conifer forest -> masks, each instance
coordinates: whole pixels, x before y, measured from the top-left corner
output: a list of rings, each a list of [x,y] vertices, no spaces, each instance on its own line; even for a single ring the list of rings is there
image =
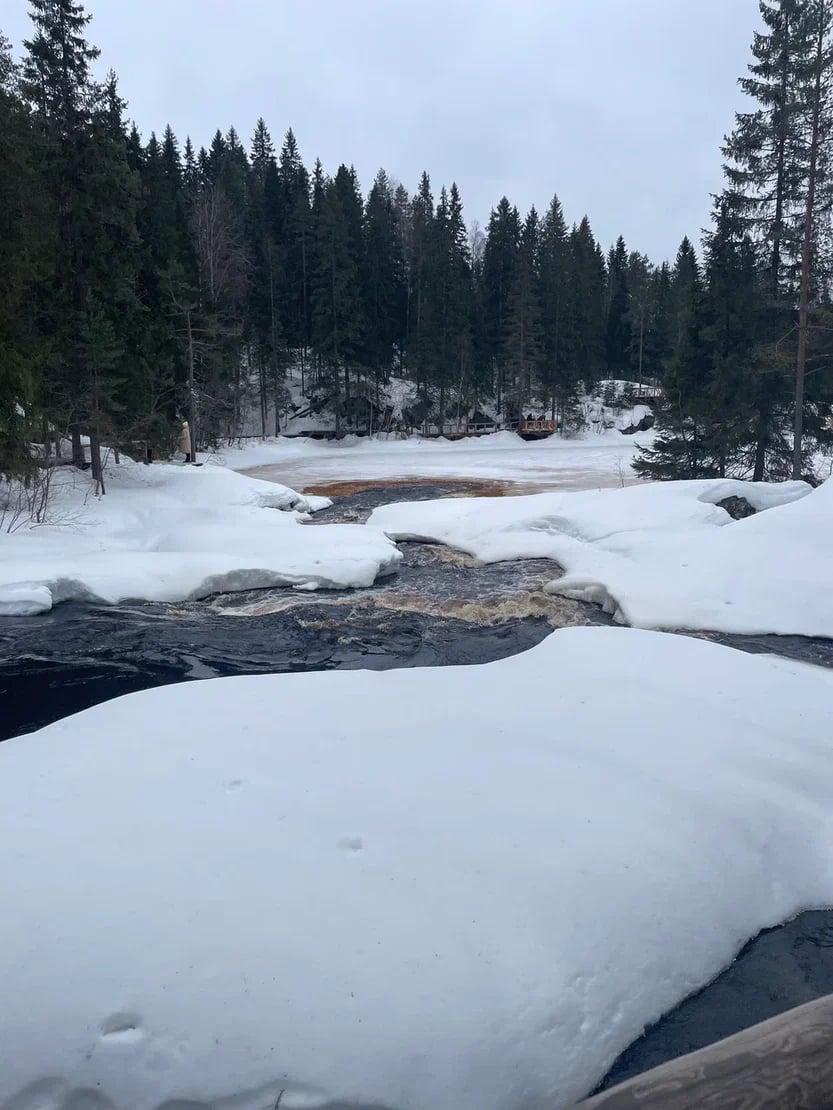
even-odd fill
[[[286,376],[297,378],[309,403],[334,414],[338,431],[375,428],[380,391],[393,375],[415,385],[414,424],[469,419],[487,404],[509,425],[530,408],[557,421],[561,435],[574,427],[576,399],[609,378],[661,386],[657,439],[636,466],[649,477],[745,476],[760,479],[803,475],[810,455],[831,439],[833,331],[831,205],[833,201],[833,0],[762,0],[763,31],[755,34],[743,85],[747,109],[725,124],[724,182],[707,229],[691,228],[673,259],[649,259],[635,244],[598,242],[589,215],[564,212],[557,195],[523,213],[505,196],[497,198],[485,228],[467,219],[455,181],[398,182],[394,165],[361,183],[351,165],[329,166],[307,159],[288,121],[239,121],[244,132],[222,123],[206,147],[165,127],[143,136],[132,122],[115,72],[98,81],[90,15],[78,0],[30,0],[31,35],[22,45],[0,37],[0,473],[23,478],[33,463],[32,443],[48,454],[66,438],[79,454],[82,435],[90,437],[93,469],[101,442],[132,452],[168,452],[187,418],[197,445],[237,435],[245,414],[262,434],[278,434],[290,403]]]

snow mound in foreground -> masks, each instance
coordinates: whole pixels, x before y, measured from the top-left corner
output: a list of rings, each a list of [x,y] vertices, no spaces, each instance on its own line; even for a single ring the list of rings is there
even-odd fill
[[[112,603],[128,599],[172,602],[203,597],[218,592],[273,586],[293,586],[307,589],[367,586],[396,568],[401,557],[392,542],[362,527],[346,525],[298,526],[309,513],[331,503],[325,498],[306,498],[288,487],[243,476],[216,466],[198,468],[159,464],[147,467],[127,461],[107,470],[107,495],[98,499],[91,496],[90,480],[74,471],[59,471],[50,510],[53,523],[0,535],[0,615],[28,615],[47,611],[61,600],[90,599]]]
[[[601,604],[621,622],[644,628],[691,628],[750,634],[763,633],[833,636],[833,595],[828,588],[833,547],[833,479],[815,491],[803,482],[771,484],[715,480],[642,484],[622,489],[539,494],[525,497],[401,503],[376,509],[368,522],[396,539],[419,538],[447,543],[486,561],[531,557],[554,559],[567,573],[546,587],[552,592]],[[761,513],[736,522],[717,503],[731,496],[745,497]]]
[[[567,1106],[587,1092],[644,1026],[718,973],[748,938],[806,908],[833,903],[833,762],[829,724],[833,674],[669,635],[611,628],[559,630],[531,652],[486,666],[235,678],[171,686],[117,699],[0,747],[0,979],[1,1107],[71,1108],[272,1107],[329,1107],[345,1105],[403,1110],[510,1110]]]

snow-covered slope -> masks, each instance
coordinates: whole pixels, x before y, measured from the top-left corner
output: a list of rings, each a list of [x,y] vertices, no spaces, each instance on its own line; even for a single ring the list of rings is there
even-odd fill
[[[833,674],[688,639],[621,628],[559,630],[533,651],[488,666],[234,678],[167,687],[122,698],[0,747],[0,1045],[0,1108],[51,1110],[225,1107],[246,1110],[280,1108],[383,1107],[399,1110],[555,1110],[586,1094],[643,1026],[716,975],[750,936],[806,908],[833,903]]]
[[[370,585],[378,575],[393,571],[401,557],[391,542],[366,529],[348,525],[300,527],[300,516],[330,503],[322,498],[307,498],[281,485],[245,477],[218,466],[138,465],[127,460],[107,470],[107,495],[96,499],[89,478],[69,469],[56,474],[49,524],[0,534],[0,615],[38,613],[65,599],[91,597],[112,603],[129,597],[166,602],[201,597],[218,591],[282,585],[310,588]]]
[[[772,485],[721,480],[644,484],[623,489],[543,494],[516,498],[461,499],[389,505],[376,510],[368,522],[396,539],[419,538],[450,544],[487,561],[526,557],[552,557],[567,573],[548,587],[554,592],[601,603],[626,623],[645,628],[696,628],[743,633],[768,633],[833,636],[833,592],[829,590],[833,561],[833,480],[814,491],[803,482]],[[729,496],[743,496],[764,513],[735,522],[716,503]]]

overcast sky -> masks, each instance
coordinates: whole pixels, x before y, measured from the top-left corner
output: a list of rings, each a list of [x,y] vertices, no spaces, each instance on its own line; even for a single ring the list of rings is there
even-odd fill
[[[89,0],[90,37],[102,50],[101,71],[114,67],[130,112],[145,137],[170,122],[181,141],[190,133],[195,145],[208,144],[215,129],[233,124],[247,144],[258,116],[264,116],[278,146],[287,126],[292,126],[309,167],[318,155],[330,173],[343,161],[355,165],[365,192],[379,166],[413,191],[423,167],[429,171],[435,191],[456,179],[468,219],[483,222],[504,192],[524,212],[533,202],[541,212],[557,191],[570,223],[586,213],[605,247],[621,232],[630,248],[643,250],[656,260],[673,255],[684,233],[696,238],[709,217],[709,193],[720,185],[720,143],[743,99],[735,82],[745,69],[753,30],[758,26],[758,0],[104,0]],[[30,29],[25,0],[3,0],[0,27],[18,46]]]

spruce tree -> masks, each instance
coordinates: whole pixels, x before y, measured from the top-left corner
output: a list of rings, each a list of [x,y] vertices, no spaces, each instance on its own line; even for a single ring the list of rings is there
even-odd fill
[[[754,37],[749,75],[739,83],[755,104],[751,111],[737,114],[735,127],[724,146],[726,186],[717,206],[734,225],[737,237],[749,230],[760,248],[762,268],[766,271],[770,313],[763,337],[771,347],[770,368],[763,379],[755,383],[757,436],[754,478],[763,478],[771,451],[780,438],[783,419],[783,391],[778,380],[784,333],[795,323],[795,395],[793,407],[793,475],[802,473],[804,423],[806,414],[805,374],[811,330],[811,309],[818,292],[814,278],[819,256],[820,215],[830,204],[831,91],[833,3],[829,0],[760,0],[765,32]]]
[[[800,131],[806,152],[799,287],[792,474],[794,480],[802,477],[804,465],[803,437],[805,424],[806,374],[810,336],[810,315],[819,249],[819,229],[822,213],[827,224],[833,197],[833,181],[831,160],[833,139],[833,44],[830,39],[833,28],[833,0],[808,0],[807,48],[801,74],[801,98]]]
[[[411,203],[410,222],[410,240],[408,246],[408,274],[409,278],[407,347],[409,367],[414,376],[418,391],[422,391],[424,404],[427,408],[427,378],[432,376],[436,365],[437,332],[436,327],[436,305],[431,294],[435,291],[432,268],[435,259],[434,200],[429,175],[424,172]]]
[[[641,388],[646,374],[646,353],[655,324],[658,307],[655,300],[656,289],[653,270],[650,262],[646,256],[638,252],[631,252],[628,258],[626,275],[628,292],[627,324],[628,344],[626,367],[628,380],[636,381]]]
[[[687,235],[680,244],[671,273],[669,305],[669,341],[671,357],[678,357],[689,327],[697,296],[701,286],[701,277],[700,268],[696,253]]]
[[[524,412],[534,386],[538,387],[538,377],[541,355],[541,311],[539,299],[538,248],[538,216],[533,206],[526,218],[521,233],[512,286],[508,300],[504,348],[504,363],[509,371],[510,409],[516,415],[519,429],[524,419]]]
[[[22,65],[21,91],[28,99],[44,139],[44,186],[49,198],[50,220],[57,245],[53,260],[53,295],[50,299],[48,325],[62,369],[47,382],[42,404],[52,420],[71,429],[74,460],[81,461],[80,435],[89,426],[103,388],[93,387],[85,337],[90,319],[107,319],[122,353],[118,365],[107,370],[114,379],[103,392],[115,398],[114,380],[134,381],[141,371],[129,354],[128,338],[135,335],[140,308],[136,291],[138,260],[136,222],[138,184],[128,158],[128,138],[121,119],[123,107],[112,75],[102,88],[91,81],[89,66],[99,53],[84,37],[90,18],[75,0],[31,0],[31,16],[35,29]],[[131,413],[117,419],[115,401],[110,415],[114,433],[129,435],[132,427]]]
[[[77,0],[29,0],[31,20],[34,26],[32,38],[24,41],[25,52],[20,83],[21,93],[32,105],[41,127],[58,140],[70,146],[71,139],[88,123],[92,88],[89,64],[99,56],[100,51],[86,40],[85,31],[92,18]]]
[[[44,151],[42,137],[32,124],[17,91],[17,69],[12,60],[10,44],[0,33],[0,241],[3,245],[3,264],[0,268],[0,411],[0,478],[29,476],[34,466],[28,444],[39,439],[49,443],[38,412],[42,372],[50,341],[40,326],[38,305],[45,294],[44,281],[49,275],[49,242],[44,236],[48,211],[40,173]]]
[[[671,355],[672,346],[671,325],[673,296],[672,291],[672,273],[669,264],[665,262],[652,272],[650,297],[651,313],[650,327],[644,341],[644,364],[645,378],[649,379],[653,385],[660,385],[662,380],[666,364]]]
[[[317,163],[313,189],[315,224],[314,262],[311,284],[312,318],[312,342],[322,368],[322,379],[328,391],[330,405],[335,414],[337,435],[341,433],[344,419],[352,414],[350,370],[357,368],[364,327],[359,280],[362,264],[360,247],[361,225],[361,199],[358,195],[355,174],[344,165],[340,166],[335,178],[328,181]]]
[[[504,405],[503,394],[505,385],[504,344],[509,312],[509,298],[515,279],[521,230],[519,212],[504,195],[490,215],[483,260],[482,283],[488,353],[495,375],[497,408],[499,412]]]
[[[607,268],[607,312],[605,346],[608,378],[621,379],[630,377],[631,357],[631,300],[629,286],[628,254],[624,239],[620,236],[608,255]]]
[[[555,195],[541,224],[539,236],[539,274],[542,329],[542,388],[550,399],[552,419],[557,420],[559,430],[563,432],[569,423],[567,416],[573,412],[576,400],[577,378],[571,373],[564,342],[568,298],[569,262],[568,232],[559,200]]]
[[[283,197],[273,141],[263,118],[257,122],[251,145],[251,170],[249,184],[248,233],[251,270],[248,287],[247,324],[252,360],[258,379],[258,405],[262,434],[266,434],[270,403],[273,409],[273,433],[278,436],[280,429],[280,414],[287,402],[285,371],[287,356],[283,319],[289,310],[286,289],[286,250],[281,238]]]
[[[31,39],[23,41],[26,51],[21,68],[20,91],[29,104],[43,139],[43,182],[48,201],[48,221],[57,246],[51,259],[53,291],[45,310],[44,330],[51,335],[60,370],[46,381],[42,402],[53,421],[72,432],[74,462],[82,463],[80,415],[72,400],[81,392],[84,377],[79,340],[81,321],[88,294],[81,225],[84,201],[82,190],[84,147],[90,136],[91,63],[100,53],[85,39],[85,30],[91,19],[81,4],[70,0],[30,0],[30,18],[35,28]]]
[[[310,219],[309,175],[303,163],[294,133],[291,127],[287,132],[280,152],[278,172],[280,195],[273,205],[278,233],[284,252],[285,300],[285,313],[289,346],[301,352],[302,374],[304,369],[305,353],[309,343],[309,277]]]
[[[365,361],[373,376],[377,401],[380,384],[390,373],[395,348],[401,338],[401,328],[405,291],[404,259],[391,186],[384,170],[380,169],[369,192],[364,213],[364,248],[365,270],[363,277],[366,329],[364,348]]]
[[[604,305],[606,281],[606,272],[604,256],[593,235],[589,220],[585,215],[578,226],[573,227],[569,236],[568,280],[563,333],[563,346],[567,363],[567,373],[571,379],[582,382],[586,390],[592,390],[606,364],[605,347],[605,318]]]
[[[452,182],[448,202],[447,247],[447,282],[446,313],[449,355],[449,376],[456,389],[456,420],[459,427],[463,410],[469,407],[470,401],[475,400],[477,391],[474,335],[475,319],[473,279],[468,235],[463,215],[463,204],[456,182]]]
[[[761,349],[758,339],[765,306],[764,285],[753,243],[747,234],[738,238],[732,214],[727,210],[716,214],[715,228],[707,239],[705,284],[695,283],[676,353],[669,363],[664,380],[664,404],[660,414],[660,429],[653,447],[643,452],[635,465],[637,472],[650,478],[686,478],[723,477],[730,473],[741,476],[746,472],[755,443],[754,405],[747,386],[761,363]],[[691,260],[687,252],[681,252],[685,266]]]

